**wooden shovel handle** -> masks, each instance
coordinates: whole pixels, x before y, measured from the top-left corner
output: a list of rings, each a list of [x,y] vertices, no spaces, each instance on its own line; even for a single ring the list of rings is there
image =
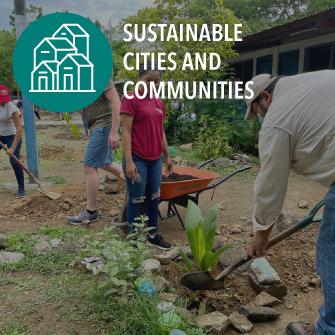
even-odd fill
[[[10,157],[26,172],[34,181],[37,184],[41,187],[42,187],[42,184],[40,180],[36,178],[36,176],[24,165],[22,163],[14,154],[10,155],[8,152],[7,148],[0,140],[0,147],[5,150],[5,151],[9,157]]]
[[[292,235],[298,231],[308,226],[312,223],[315,216],[319,210],[321,208],[324,206],[325,200],[323,199],[310,211],[309,215],[304,218],[291,227],[285,230],[277,236],[270,240],[267,246],[267,250],[273,246],[284,240]],[[251,260],[246,258],[242,258],[237,261],[228,267],[217,276],[214,280],[219,280],[225,277],[232,272],[236,270],[236,269],[250,261]]]

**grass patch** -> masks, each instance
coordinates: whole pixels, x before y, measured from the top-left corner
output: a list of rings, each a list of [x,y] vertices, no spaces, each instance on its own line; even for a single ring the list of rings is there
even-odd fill
[[[63,177],[59,176],[48,176],[50,177],[46,177],[42,178],[42,180],[53,185],[58,185],[56,186],[65,185],[67,184],[67,180]]]
[[[95,293],[92,297],[90,306],[91,310],[91,316],[105,323],[105,329],[108,329],[108,335],[136,335],[140,334],[153,335],[168,335],[171,329],[177,329],[183,330],[189,335],[202,335],[207,334],[201,329],[190,326],[183,320],[173,315],[169,318],[162,320],[161,314],[157,311],[156,306],[159,301],[158,298],[146,298],[142,296],[134,295],[130,296],[128,300],[114,297],[107,298],[99,293]]]
[[[72,227],[44,227],[39,229],[38,233],[42,235],[46,235],[49,236],[54,239],[58,238],[62,238],[62,239],[66,238],[71,239],[88,235],[90,233],[87,229],[79,227],[75,227],[77,228],[75,229]]]
[[[30,334],[30,327],[22,322],[11,320],[12,321],[8,321],[0,331],[0,335],[26,335]]]

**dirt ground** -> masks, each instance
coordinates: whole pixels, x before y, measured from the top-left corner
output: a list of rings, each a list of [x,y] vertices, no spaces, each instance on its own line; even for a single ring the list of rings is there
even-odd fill
[[[83,177],[81,162],[86,142],[58,134],[65,130],[51,129],[39,129],[38,135],[41,163],[41,176],[53,191],[61,192],[63,196],[60,200],[52,201],[36,191],[31,190],[26,200],[15,200],[14,195],[15,190],[3,187],[14,182],[14,177],[4,153],[0,152],[0,221],[0,233],[7,233],[15,231],[32,232],[42,227],[60,227],[67,225],[65,217],[71,214],[76,214],[85,204]],[[272,323],[256,325],[250,334],[255,335],[282,334],[288,322],[296,320],[313,323],[317,318],[319,305],[322,301],[320,284],[314,284],[317,277],[315,270],[315,243],[318,231],[318,223],[274,248],[269,253],[268,259],[277,271],[288,288],[288,294],[283,304],[278,307],[282,314],[278,320]],[[258,169],[255,165],[251,171],[234,177],[223,184],[216,190],[212,201],[212,192],[204,192],[200,198],[200,207],[204,211],[215,203],[220,203],[221,208],[218,224],[218,241],[231,243],[236,246],[245,246],[251,236],[251,227],[250,218],[252,202],[252,186]],[[246,277],[239,274],[233,274],[227,281],[226,289],[222,292],[208,294],[211,305],[226,314],[243,305],[252,301],[256,294],[250,286]],[[301,218],[308,213],[308,209],[300,209],[297,205],[298,201],[305,200],[312,206],[324,196],[326,189],[315,183],[291,173],[284,211]],[[47,304],[42,310],[32,314],[31,321],[34,330],[33,334],[86,334],[85,323],[81,323],[80,332],[72,332],[66,322],[60,322]],[[86,229],[97,229],[111,223],[116,211],[121,209],[124,201],[124,188],[120,195],[109,195],[99,191],[99,204],[103,219]],[[185,244],[186,236],[177,218],[173,217],[160,222],[161,233],[168,240],[175,244]],[[0,305],[0,323],[11,310],[9,306]],[[170,280],[177,284],[179,279],[173,276],[179,272],[167,271]],[[30,290],[24,298],[34,300],[34,290]],[[166,204],[161,204],[162,214],[166,211]],[[228,330],[227,335],[238,334],[234,330]],[[183,217],[184,210],[180,209]],[[11,295],[10,291],[5,294]]]

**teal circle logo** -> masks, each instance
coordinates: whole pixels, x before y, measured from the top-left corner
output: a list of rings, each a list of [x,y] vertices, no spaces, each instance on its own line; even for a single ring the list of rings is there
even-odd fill
[[[106,37],[96,25],[84,17],[70,13],[57,13],[44,16],[30,24],[22,33],[16,44],[13,64],[15,78],[22,92],[26,96],[35,104],[44,109],[54,112],[72,112],[84,108],[96,100],[106,88],[112,72],[112,53],[110,45]]]

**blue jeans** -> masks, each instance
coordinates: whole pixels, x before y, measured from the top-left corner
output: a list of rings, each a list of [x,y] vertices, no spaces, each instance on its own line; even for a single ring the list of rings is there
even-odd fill
[[[317,266],[321,279],[324,300],[324,304],[320,308],[320,318],[316,327],[319,335],[335,335],[335,182],[331,187],[325,199],[325,206],[322,223],[320,229],[317,245]]]
[[[127,206],[126,215],[128,224],[132,227],[132,223],[136,223],[135,219],[141,215],[141,209],[144,208],[145,212],[149,219],[148,226],[150,229],[149,233],[153,234],[157,232],[160,195],[160,187],[162,176],[162,160],[160,159],[153,161],[144,160],[133,154],[133,161],[136,166],[139,177],[134,182],[127,178],[128,201]],[[123,165],[123,169],[126,176],[126,164],[124,160]]]
[[[25,187],[24,182],[24,176],[23,169],[16,163],[14,159],[10,158],[10,163],[14,171],[17,180],[18,186],[19,191],[24,191]],[[12,145],[15,137],[15,135],[10,135],[8,136],[0,136],[0,140],[4,145],[5,143],[9,149]],[[17,145],[16,150],[15,148],[14,154],[16,158],[20,159],[20,154],[22,143],[22,138]]]

